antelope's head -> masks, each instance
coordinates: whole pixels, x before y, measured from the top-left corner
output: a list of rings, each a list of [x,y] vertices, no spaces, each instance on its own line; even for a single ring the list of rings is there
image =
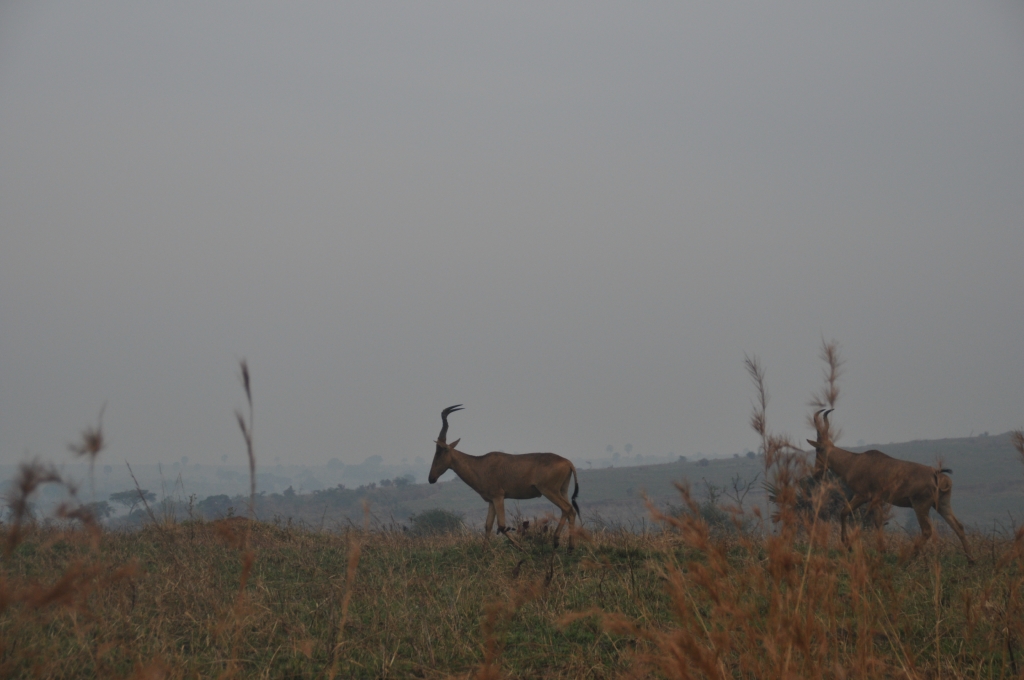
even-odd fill
[[[462,404],[448,407],[442,411],[442,420],[443,424],[438,438],[435,442],[436,446],[435,453],[428,478],[430,484],[435,483],[439,477],[451,467],[451,452],[459,442],[461,440],[457,440],[450,445],[446,443],[446,438],[448,427],[447,416],[451,413],[463,409]]]
[[[827,469],[827,458],[833,446],[828,419],[828,415],[833,409],[822,409],[814,414],[813,421],[816,430],[817,440],[813,440],[807,439],[807,442],[813,446],[815,450],[815,462],[813,476],[816,480],[820,480]]]

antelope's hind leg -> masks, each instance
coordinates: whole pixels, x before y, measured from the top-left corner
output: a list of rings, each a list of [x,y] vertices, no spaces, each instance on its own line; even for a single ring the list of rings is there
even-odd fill
[[[966,554],[969,563],[974,565],[975,561],[968,545],[964,529],[962,525],[953,513],[950,502],[950,493],[940,494],[937,506],[937,511],[956,534],[961,542]]]
[[[544,492],[543,495],[561,510],[562,514],[554,533],[553,545],[556,550],[559,544],[560,533],[567,521],[569,525],[569,537],[568,552],[572,552],[574,548],[574,539],[573,532],[575,512],[565,493],[560,494]]]
[[[932,504],[930,503],[916,503],[913,507],[921,529],[921,535],[915,542],[912,554],[916,555],[919,551],[921,546],[929,541],[932,535],[933,529],[929,515]]]

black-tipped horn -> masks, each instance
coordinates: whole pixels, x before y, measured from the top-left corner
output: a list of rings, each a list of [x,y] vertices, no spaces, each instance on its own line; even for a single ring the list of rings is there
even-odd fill
[[[443,424],[439,435],[438,440],[442,442],[446,442],[446,436],[448,428],[447,415],[456,411],[463,410],[462,403],[457,405],[454,405],[447,408],[442,411],[442,420]]]
[[[823,425],[822,424],[821,415],[827,410],[823,408],[813,414],[812,420],[814,424],[815,428],[820,430]]]
[[[829,409],[824,411],[823,418],[824,426],[826,434],[827,434],[831,440],[830,425],[828,419],[829,414],[835,409]]]

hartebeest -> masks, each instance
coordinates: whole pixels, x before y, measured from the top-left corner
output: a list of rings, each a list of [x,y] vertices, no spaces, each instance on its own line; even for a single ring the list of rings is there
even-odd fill
[[[842,541],[849,547],[846,530],[846,519],[860,506],[869,501],[873,508],[883,504],[914,508],[922,533],[921,541],[926,542],[933,532],[929,514],[933,506],[958,536],[970,563],[974,562],[968,545],[963,527],[953,513],[950,502],[951,498],[952,482],[946,473],[953,471],[893,458],[878,450],[870,450],[859,454],[836,447],[831,440],[828,416],[832,409],[823,410],[814,414],[813,420],[817,434],[817,441],[807,440],[815,449],[814,478],[820,480],[827,469],[839,477],[853,493],[840,515]]]
[[[573,527],[575,517],[580,514],[576,501],[579,491],[577,471],[572,462],[553,453],[508,454],[501,452],[491,452],[481,456],[468,455],[455,449],[461,439],[447,445],[448,415],[463,408],[461,404],[442,410],[442,425],[428,479],[432,485],[446,470],[451,469],[489,504],[485,526],[485,536],[489,537],[496,517],[498,524],[498,532],[508,536],[505,518],[504,499],[530,499],[544,496],[563,512],[554,534],[554,547],[558,547],[560,531],[568,520],[569,526],[569,551],[573,546]],[[571,500],[568,495],[569,482],[574,476],[577,480]]]

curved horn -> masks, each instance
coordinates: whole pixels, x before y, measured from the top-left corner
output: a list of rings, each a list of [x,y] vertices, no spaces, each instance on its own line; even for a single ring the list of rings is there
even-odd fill
[[[462,404],[454,405],[447,408],[442,411],[442,420],[443,424],[438,439],[441,442],[446,442],[446,436],[448,428],[447,415],[456,411],[463,410]]]
[[[824,411],[823,419],[824,423],[824,430],[827,437],[831,440],[832,434],[831,436],[830,426],[828,419],[829,414],[835,409],[829,409]]]

